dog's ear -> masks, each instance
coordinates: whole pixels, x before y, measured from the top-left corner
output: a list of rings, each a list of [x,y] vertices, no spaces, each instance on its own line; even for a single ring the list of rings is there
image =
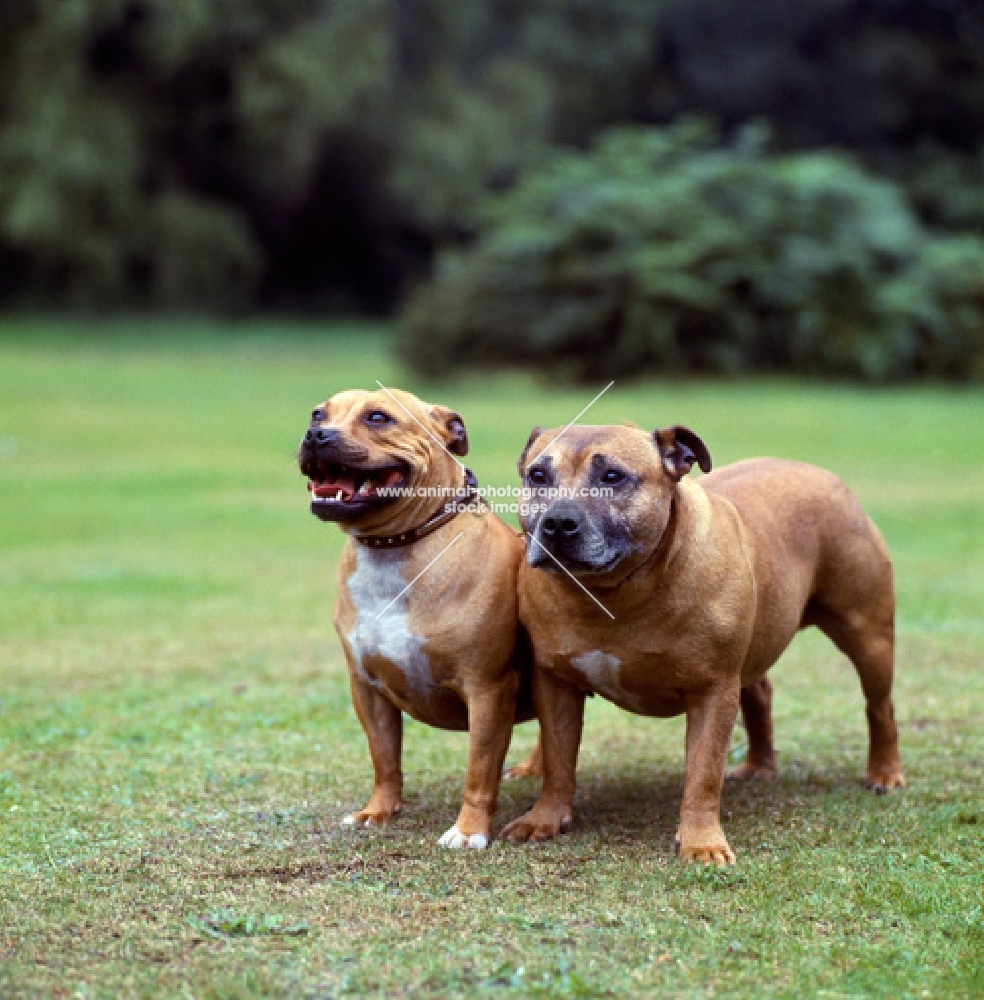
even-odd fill
[[[675,481],[679,481],[690,472],[695,460],[704,473],[709,473],[712,468],[711,456],[705,444],[697,434],[685,427],[678,425],[656,430],[653,434],[653,440],[659,452],[665,470]]]
[[[431,413],[444,430],[447,442],[447,449],[451,454],[463,457],[468,454],[469,446],[466,428],[461,415],[443,406],[435,406]]]
[[[532,445],[539,437],[543,433],[543,429],[539,426],[534,426],[531,432],[517,463],[517,468],[521,476],[523,475],[526,459]]]

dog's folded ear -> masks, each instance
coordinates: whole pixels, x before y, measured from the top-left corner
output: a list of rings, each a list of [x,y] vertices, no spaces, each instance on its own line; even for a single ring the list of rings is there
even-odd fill
[[[517,468],[521,476],[523,475],[526,459],[532,445],[539,437],[543,433],[543,429],[539,426],[534,426],[531,432],[517,463]]]
[[[451,454],[463,457],[468,454],[469,446],[467,433],[463,419],[461,415],[443,406],[434,406],[431,412],[436,421],[442,426],[447,443],[447,449]]]
[[[655,430],[652,438],[660,454],[663,465],[668,475],[678,482],[690,472],[695,460],[704,473],[709,473],[712,468],[711,456],[705,444],[697,434],[685,427],[678,425]]]

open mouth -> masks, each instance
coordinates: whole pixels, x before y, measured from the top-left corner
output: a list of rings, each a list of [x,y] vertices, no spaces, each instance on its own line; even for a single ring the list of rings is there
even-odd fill
[[[307,487],[311,495],[311,511],[322,520],[335,520],[359,513],[370,507],[397,499],[396,491],[406,484],[408,477],[407,468],[397,465],[375,468],[360,468],[333,463],[318,462],[303,470],[309,477]]]

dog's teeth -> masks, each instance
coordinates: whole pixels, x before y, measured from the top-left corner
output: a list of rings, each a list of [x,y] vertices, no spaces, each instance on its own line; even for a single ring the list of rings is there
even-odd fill
[[[368,480],[359,488],[358,493],[361,495],[369,495],[371,491],[372,487],[372,483]]]
[[[339,501],[343,500],[344,492],[343,490],[339,490],[336,495],[334,499],[337,501]]]

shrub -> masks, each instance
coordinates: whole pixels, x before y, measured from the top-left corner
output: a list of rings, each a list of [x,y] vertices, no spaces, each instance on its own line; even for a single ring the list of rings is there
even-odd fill
[[[581,376],[624,376],[648,368],[729,372],[758,368],[880,379],[928,373],[954,377],[979,372],[984,345],[984,243],[973,238],[935,237],[920,225],[897,185],[870,176],[845,157],[827,153],[775,156],[766,153],[763,130],[747,127],[729,147],[719,146],[707,125],[690,120],[668,129],[619,129],[604,134],[589,153],[558,155],[489,206],[485,232],[470,251],[445,257],[433,282],[414,295],[404,316],[403,352],[417,368],[436,374],[457,362],[521,362],[561,368]]]

